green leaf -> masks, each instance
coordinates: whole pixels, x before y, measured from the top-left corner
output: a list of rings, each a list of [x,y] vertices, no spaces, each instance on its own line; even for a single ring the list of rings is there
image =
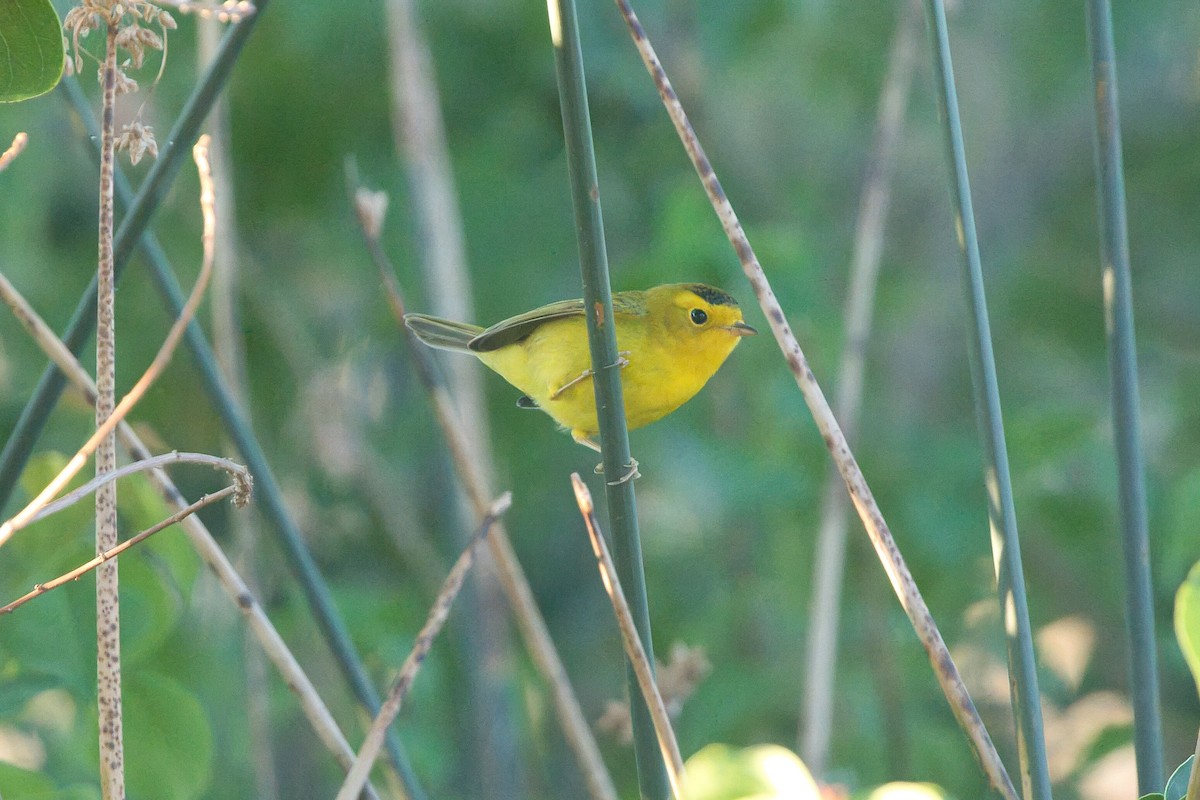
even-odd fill
[[[1168,780],[1163,793],[1166,800],[1183,800],[1186,795],[1195,756],[1193,755],[1188,757],[1174,772]]]
[[[1177,592],[1175,607],[1175,629],[1178,642],[1196,682],[1200,687],[1200,561],[1191,568],[1186,579]]]
[[[123,690],[127,775],[130,796],[176,800],[193,800],[207,795],[212,776],[213,738],[210,724],[197,697],[174,680],[161,674],[138,672],[127,676]]]
[[[24,800],[31,797],[50,796],[55,789],[54,782],[43,774],[24,769],[7,763],[0,762],[0,784],[3,788],[5,800]]]
[[[688,779],[689,797],[693,800],[818,800],[821,796],[817,785],[801,760],[787,749],[776,745],[763,745],[745,748],[736,748],[720,744],[710,744],[689,758],[685,766]]]
[[[6,0],[0,4],[0,102],[14,102],[31,98],[46,93],[55,87],[62,76],[64,65],[63,41],[60,22],[50,0]]]
[[[1138,800],[1165,800],[1165,797],[1163,793],[1155,792],[1157,793],[1151,793],[1143,796]]]

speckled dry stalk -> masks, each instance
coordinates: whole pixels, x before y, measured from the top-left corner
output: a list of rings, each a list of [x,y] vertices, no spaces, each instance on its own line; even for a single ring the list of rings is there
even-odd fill
[[[103,90],[99,212],[98,306],[97,327],[97,381],[96,422],[99,427],[112,414],[115,404],[115,358],[113,220],[114,209],[113,180],[115,142],[114,119],[116,84],[116,22],[110,22],[107,27],[105,60],[103,66]],[[99,744],[101,785],[104,800],[122,800],[125,796],[121,700],[120,628],[117,561],[109,559],[97,569],[96,587],[97,609],[97,700],[99,716]],[[96,554],[101,554],[117,544],[116,483],[108,483],[97,492],[95,504],[96,522]],[[116,468],[116,436],[111,433],[102,440],[96,454],[96,474],[101,475]]]

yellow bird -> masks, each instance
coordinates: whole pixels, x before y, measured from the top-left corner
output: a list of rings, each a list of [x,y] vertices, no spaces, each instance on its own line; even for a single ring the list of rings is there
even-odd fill
[[[726,292],[702,283],[662,285],[645,291],[618,292],[612,296],[627,425],[631,430],[663,418],[693,397],[715,373],[743,337],[756,334],[756,330],[744,322],[738,303]],[[431,347],[471,354],[524,393],[517,406],[542,409],[582,444],[597,450],[598,425],[583,301],[578,299],[552,303],[485,328],[421,314],[406,314],[405,324],[419,339]]]

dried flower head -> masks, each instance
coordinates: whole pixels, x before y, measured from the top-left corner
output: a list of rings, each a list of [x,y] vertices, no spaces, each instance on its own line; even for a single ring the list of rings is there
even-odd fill
[[[116,141],[116,151],[128,150],[132,165],[136,165],[147,152],[152,158],[157,158],[157,144],[151,126],[144,124],[136,118],[132,123],[125,125]]]
[[[126,3],[118,3],[111,0],[81,0],[80,4],[69,11],[64,20],[64,40],[69,33],[70,64],[74,74],[82,72],[82,54],[88,52],[80,47],[80,41],[95,30],[116,28],[115,43],[119,51],[123,51],[129,56],[117,69],[117,91],[122,93],[137,91],[137,83],[124,72],[126,67],[140,68],[144,62],[147,50],[159,50],[166,54],[166,31],[177,27],[171,15],[147,0],[131,0]],[[162,35],[144,26],[142,22],[156,23]]]

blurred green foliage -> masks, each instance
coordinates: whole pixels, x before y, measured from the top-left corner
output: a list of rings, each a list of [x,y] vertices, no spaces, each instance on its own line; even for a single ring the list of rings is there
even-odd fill
[[[344,196],[342,160],[353,154],[368,182],[392,194],[386,240],[414,310],[428,309],[405,170],[392,144],[386,27],[380,3],[278,4],[263,14],[228,90],[241,284],[238,289],[251,417],[374,679],[383,686],[407,652],[455,550],[445,454]],[[1075,616],[1092,636],[1067,648],[1083,661],[1077,681],[1061,677],[1046,654],[1046,700],[1085,740],[1128,743],[1128,722],[1098,724],[1070,716],[1082,698],[1126,688],[1121,576],[1092,167],[1093,112],[1082,10],[1069,3],[1024,8],[972,3],[958,9],[951,31],[1035,628]],[[653,631],[662,654],[675,639],[705,647],[714,671],[685,705],[677,727],[685,757],[711,742],[794,746],[816,524],[828,460],[784,363],[767,336],[746,342],[696,401],[633,437]],[[638,8],[823,386],[831,387],[840,347],[846,267],[895,4],[782,3],[722,4],[669,0]],[[1002,750],[1013,764],[1008,700],[992,679],[1004,663],[962,326],[961,294],[942,146],[925,57],[915,82],[894,190],[857,456]],[[1115,16],[1169,762],[1178,764],[1194,745],[1200,701],[1170,631],[1173,594],[1200,553],[1200,224],[1200,7],[1166,0],[1118,6]],[[423,5],[464,221],[478,323],[580,293],[552,59],[541,5],[448,0]],[[130,798],[254,797],[241,619],[174,530],[122,557]],[[731,289],[760,328],[763,320],[612,6],[596,2],[579,7],[614,288],[696,279]],[[830,778],[857,790],[890,780],[933,780],[958,797],[981,796],[985,784],[864,539],[852,529]],[[514,409],[516,391],[486,375],[499,488],[515,491],[507,525],[588,716],[625,691],[619,643],[566,478],[596,462],[542,417]],[[1,755],[0,789],[9,797],[95,797],[93,598],[88,577],[0,619],[0,727],[33,749]],[[581,797],[584,791],[539,682],[515,638],[483,665],[472,662],[468,620],[453,614],[397,724],[417,771],[434,796],[475,797],[476,720],[464,687],[479,666],[501,685],[496,723],[518,757],[507,768],[521,798]],[[0,138],[28,130],[28,149],[0,178],[0,268],[60,330],[95,266],[96,175],[62,100],[54,95],[0,109]],[[243,512],[250,536],[233,535],[230,509],[203,513],[224,544],[249,558],[265,605],[355,743],[363,725],[259,517]],[[331,796],[339,775],[282,684],[268,671],[270,745],[284,797]],[[76,509],[20,534],[0,558],[4,602],[91,556],[89,513]],[[183,352],[133,415],[156,428],[165,448],[223,452],[221,429]],[[128,387],[149,361],[169,322],[136,260],[118,293],[118,390]],[[181,18],[161,85],[120,102],[118,125],[145,102],[145,120],[164,136],[195,78],[194,19]],[[0,314],[0,437],[11,427],[46,362],[9,314]],[[199,260],[196,178],[185,167],[155,226],[186,285]],[[39,449],[71,453],[88,432],[90,413],[68,393]],[[123,522],[131,534],[159,512],[131,482],[121,485]],[[1075,798],[1099,752],[1088,751],[1057,773],[1056,797]],[[634,792],[633,760],[623,744],[602,740],[623,797]],[[217,487],[217,475],[185,469],[176,478],[189,497]]]
[[[50,0],[11,0],[0,6],[0,40],[3,44],[5,58],[0,63],[0,103],[21,101],[43,94],[53,89],[60,79],[64,70],[63,43],[58,17]]]

